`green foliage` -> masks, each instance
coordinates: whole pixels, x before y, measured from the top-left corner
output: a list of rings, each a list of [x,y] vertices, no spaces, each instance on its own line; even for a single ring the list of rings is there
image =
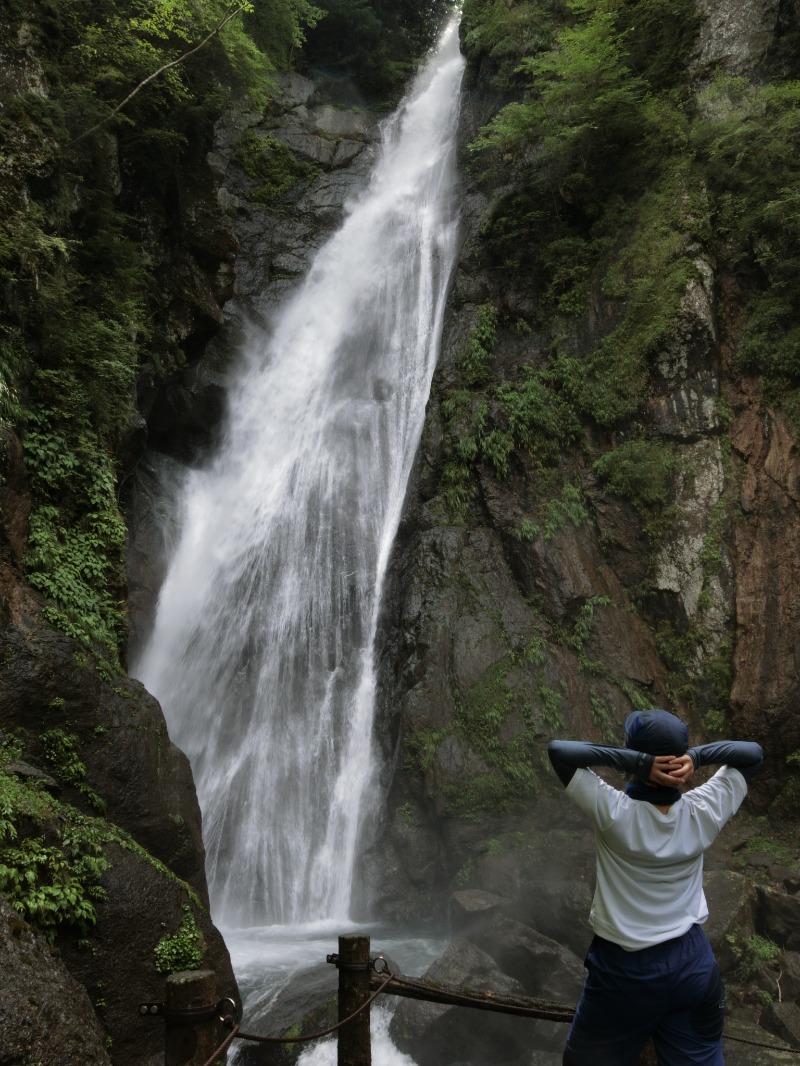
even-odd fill
[[[484,304],[477,308],[477,324],[472,330],[465,346],[457,357],[457,363],[467,385],[472,387],[486,383],[493,360],[497,339],[498,311],[492,304]]]
[[[244,25],[256,45],[280,67],[288,66],[295,50],[305,43],[308,30],[313,30],[326,13],[324,9],[305,0],[258,0],[245,16]]]
[[[88,851],[80,850],[74,845],[86,846],[87,840],[80,834],[74,834],[71,839],[70,856],[66,855],[66,842],[62,841],[63,847],[48,846],[36,839],[24,839],[19,846],[6,845],[0,851],[0,888],[13,907],[50,940],[59,924],[70,925],[85,933],[88,926],[96,921],[95,901],[104,898],[104,892],[95,882],[108,864],[100,856],[101,847],[91,840]]]
[[[651,105],[648,82],[632,71],[619,24],[618,4],[599,0],[573,0],[568,5],[573,17],[571,24],[562,29],[552,49],[522,60],[519,69],[529,77],[530,98],[505,106],[481,133],[472,146],[474,151],[491,151],[504,158],[516,156],[532,144],[538,148],[534,154],[526,153],[531,180],[543,195],[549,190],[556,192],[561,202],[593,219],[603,212],[603,200],[611,185],[639,183],[649,160],[641,146],[663,136],[663,127]]]
[[[520,82],[519,65],[523,58],[533,56],[548,48],[553,41],[556,17],[563,12],[563,4],[558,0],[539,0],[516,3],[510,6],[503,0],[465,0],[462,12],[462,27],[463,49],[469,61],[485,63],[489,71],[482,67],[481,77],[494,87],[502,91],[515,87]]]
[[[109,864],[104,857],[102,834],[94,820],[88,819],[69,806],[57,802],[34,786],[22,783],[0,768],[0,889],[15,909],[50,940],[60,926],[70,926],[85,934],[96,919],[96,904],[106,897],[100,881]],[[27,831],[30,823],[42,828],[42,835],[37,836]],[[21,838],[20,822],[26,824],[26,834]]]
[[[487,233],[488,245],[504,268],[530,276],[544,294],[543,308],[551,315],[572,318],[587,311],[590,293],[621,304],[615,323],[588,351],[575,351],[569,327],[555,334],[550,369],[540,373],[574,420],[579,415],[609,429],[637,415],[648,394],[651,363],[674,333],[682,297],[695,272],[689,251],[708,220],[702,186],[686,158],[688,115],[672,87],[686,63],[687,46],[697,32],[698,19],[690,0],[630,4],[621,0],[574,0],[553,46],[521,61],[519,69],[527,75],[528,95],[501,110],[470,146],[489,171],[513,175],[515,183],[505,200],[499,202]],[[499,6],[492,8],[492,18],[500,18]]]
[[[51,603],[46,612],[48,619],[118,670],[118,650],[125,633],[123,602],[125,527],[116,502],[116,486],[111,457],[91,430],[70,426],[65,409],[54,406],[49,409],[41,407],[28,410],[28,426],[23,439],[34,503],[30,517],[26,568],[31,584],[45,593]]]
[[[564,393],[571,398],[577,410],[607,429],[636,417],[649,394],[651,366],[675,334],[682,298],[697,272],[689,253],[692,244],[706,229],[707,212],[700,187],[681,161],[673,167],[665,165],[659,179],[638,199],[634,212],[629,208],[608,209],[601,228],[609,233],[623,229],[630,231],[627,242],[608,265],[601,285],[606,298],[624,303],[620,323],[603,337],[599,344],[583,358],[561,353],[556,359],[555,372],[561,379]]]
[[[459,889],[465,889],[471,886],[475,876],[477,863],[474,856],[470,856],[458,871],[454,878],[454,885]]]
[[[643,528],[654,537],[670,526],[674,508],[674,487],[677,464],[674,448],[667,442],[658,439],[625,441],[596,460],[593,465],[608,491],[629,501],[642,518]]]
[[[543,524],[543,531],[545,540],[551,540],[559,530],[571,525],[577,528],[589,522],[589,516],[583,496],[579,487],[567,482],[563,484],[560,498],[548,499],[544,507]]]
[[[442,494],[453,517],[460,521],[464,518],[471,494],[471,468],[480,461],[488,462],[499,477],[508,477],[515,456],[528,468],[543,469],[556,466],[566,447],[576,439],[579,425],[573,410],[559,395],[552,376],[529,365],[522,365],[517,380],[490,386],[484,384],[494,344],[495,314],[488,304],[483,328],[479,330],[481,340],[470,339],[459,363],[474,391],[453,390],[444,396],[441,409],[447,420],[447,461],[442,470],[441,482]],[[536,535],[532,526],[525,526],[521,536],[529,539]]]
[[[541,675],[537,686],[538,708],[542,720],[553,735],[564,728],[564,719],[562,703],[562,694],[549,686]]]
[[[206,949],[205,940],[197,924],[189,904],[184,904],[182,920],[176,933],[161,938],[154,949],[154,963],[156,971],[163,974],[170,974],[186,970],[196,970],[200,968]]]
[[[720,76],[701,96],[701,112],[693,130],[693,143],[713,196],[715,230],[730,243],[731,260],[741,269],[750,266],[756,273],[754,291],[748,304],[748,321],[737,352],[741,368],[765,374],[771,398],[779,398],[785,387],[800,384],[800,296],[795,282],[800,264],[800,164],[795,147],[800,131],[800,80],[755,86],[744,79]]]
[[[529,543],[535,540],[540,532],[540,528],[533,522],[529,519],[523,519],[517,528],[514,532],[515,537],[520,541],[524,543]]]
[[[416,825],[413,808],[410,803],[406,803],[399,806],[396,811],[397,815],[407,827],[412,828]]]
[[[470,467],[463,463],[448,462],[443,466],[441,474],[441,491],[444,502],[451,520],[459,524],[465,520],[468,506],[473,491],[470,482]]]
[[[514,448],[525,450],[536,466],[545,467],[555,465],[568,444],[573,443],[580,428],[573,410],[562,398],[552,377],[546,373],[537,370],[526,364],[521,371],[521,380],[515,383],[505,383],[498,386],[496,392]]]
[[[709,710],[704,717],[704,722],[707,730],[712,734],[724,734],[727,730],[727,719],[724,713],[718,710]]]
[[[513,655],[491,666],[467,692],[457,697],[455,719],[458,732],[487,768],[486,772],[478,772],[456,785],[446,787],[442,790],[449,800],[453,809],[470,816],[481,816],[516,808],[523,804],[537,788],[537,778],[533,763],[537,748],[532,715],[528,714],[509,730],[506,722],[519,708],[520,698],[508,684],[508,675],[515,662]]]
[[[704,19],[695,0],[626,0],[616,6],[618,31],[623,40],[628,62],[633,70],[645,81],[651,90],[660,91],[676,88],[685,91],[684,81],[695,41]]]
[[[19,331],[9,326],[0,325],[0,431],[7,426],[12,426],[20,420],[22,411],[17,383],[21,380],[27,361],[24,343]]]
[[[430,727],[423,727],[409,732],[406,739],[406,748],[409,753],[409,768],[418,768],[422,773],[426,773],[431,767],[438,748],[446,736],[446,732]]]
[[[61,727],[44,732],[40,738],[47,762],[52,770],[61,781],[75,787],[98,810],[102,812],[105,808],[105,803],[86,783],[86,766],[80,758],[77,749],[78,740],[77,735],[66,733]]]
[[[739,941],[734,939],[733,947],[739,957],[735,973],[736,979],[743,982],[750,980],[763,970],[775,964],[782,954],[781,947],[767,938],[757,935],[751,935]]]
[[[568,641],[569,645],[578,650],[582,650],[591,633],[594,621],[594,617],[597,607],[610,606],[612,602],[608,596],[596,596],[588,599],[582,604],[574,624],[573,629]]]
[[[275,137],[247,130],[233,149],[232,160],[250,177],[257,183],[252,195],[254,200],[269,206],[286,194],[298,181],[312,177],[318,170],[313,164],[300,161],[289,148]]]
[[[97,906],[107,897],[101,881],[109,865],[104,851],[111,843],[136,854],[158,871],[160,875],[184,888],[195,908],[201,905],[196,895],[163,864],[148,853],[122,829],[100,818],[86,816],[70,804],[57,800],[33,781],[22,782],[5,768],[8,761],[21,755],[21,743],[11,736],[0,745],[0,890],[15,909],[50,941],[60,929],[70,928],[85,936],[96,920]],[[84,775],[71,738],[60,730],[51,730],[43,738],[46,749],[55,753],[58,764],[79,788]]]
[[[223,0],[72,0],[67,4],[38,0],[35,20],[24,14],[33,49],[42,59],[47,96],[28,92],[4,100],[0,136],[8,146],[0,155],[0,421],[21,433],[32,498],[26,566],[30,582],[47,597],[46,617],[83,645],[85,662],[94,657],[102,674],[110,678],[120,671],[120,650],[125,640],[124,525],[118,508],[116,455],[133,412],[137,375],[159,330],[157,348],[175,344],[164,337],[164,287],[152,264],[163,258],[158,244],[172,238],[159,232],[159,217],[170,227],[178,223],[175,206],[184,198],[207,151],[213,125],[233,91],[251,106],[265,106],[272,67],[302,42],[304,32],[322,13],[306,0],[265,0],[257,7],[246,0],[219,32],[214,32],[232,8]],[[278,196],[302,169],[285,150],[268,145],[259,179],[264,196]],[[165,366],[181,364],[183,353],[166,350]],[[262,32],[260,44],[247,30]]]

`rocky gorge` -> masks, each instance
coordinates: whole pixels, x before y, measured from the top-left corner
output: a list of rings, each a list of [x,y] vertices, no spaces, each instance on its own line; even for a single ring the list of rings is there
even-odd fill
[[[667,322],[616,387],[629,413],[610,419],[592,354],[625,327],[644,345],[624,314],[638,299],[632,279],[648,278],[635,246],[655,237],[643,215],[607,239],[618,257],[616,289],[602,254],[581,262],[586,235],[565,252],[580,264],[554,297],[534,253],[543,232],[520,222],[527,173],[508,151],[498,173],[476,165],[469,145],[523,89],[479,16],[490,4],[466,10],[461,40],[469,64],[460,118],[462,245],[423,436],[390,566],[378,642],[377,733],[388,787],[375,803],[359,869],[356,915],[448,926],[454,937],[430,977],[508,992],[574,1001],[582,980],[592,876],[592,840],[551,779],[542,754],[550,736],[582,736],[615,743],[631,707],[665,705],[687,718],[698,741],[728,734],[761,741],[768,759],[747,806],[706,862],[711,936],[731,991],[730,1031],[745,1037],[800,1046],[800,880],[797,843],[799,722],[796,711],[797,432],[791,406],[761,371],[738,358],[752,293],[759,282],[711,225],[711,186],[683,173],[668,210],[656,179],[646,189],[670,232],[651,253],[665,289],[682,267],[668,313],[645,287],[645,306]],[[0,715],[15,781],[53,799],[45,815],[27,801],[17,833],[52,844],[65,821],[95,829],[72,847],[107,860],[88,937],[59,931],[49,945],[12,911],[3,910],[4,1000],[0,1062],[157,1062],[161,1033],[131,1015],[131,1005],[162,994],[152,949],[192,914],[225,994],[236,988],[226,949],[208,916],[199,814],[187,760],[169,743],[159,705],[136,681],[102,675],[45,612],[47,598],[25,578],[31,482],[18,436],[4,425]],[[335,106],[309,77],[285,72],[265,108],[231,107],[216,124],[214,142],[180,201],[180,240],[158,211],[149,221],[151,245],[165,281],[159,328],[162,356],[137,370],[137,405],[121,441],[120,489],[128,536],[126,599],[132,654],[148,631],[165,564],[170,486],[215,445],[229,368],[244,334],[262,330],[364,182],[374,158],[378,118],[361,106]],[[703,97],[714,72],[759,83],[797,70],[790,3],[706,0],[684,65],[686,93],[708,110],[725,105]],[[393,1039],[420,1063],[556,1064],[563,1030],[404,1003],[393,1019]],[[35,82],[35,49],[19,24],[9,29],[7,76]],[[729,1044],[729,1064],[794,1061],[786,1052]],[[590,400],[564,372],[555,388],[552,365],[585,359]],[[556,190],[575,235],[581,195],[564,182]],[[44,1035],[32,1003],[53,1019]],[[85,1036],[80,1046],[72,1029],[77,1009]],[[24,1004],[11,998],[11,986],[26,988]],[[530,5],[504,4],[511,19]]]

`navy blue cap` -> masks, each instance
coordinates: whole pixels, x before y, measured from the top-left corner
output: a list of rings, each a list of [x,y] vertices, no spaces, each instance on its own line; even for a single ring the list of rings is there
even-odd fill
[[[654,755],[682,755],[688,750],[688,727],[676,716],[662,709],[651,709],[644,711],[635,711],[628,715],[625,722],[625,733],[626,747],[638,751]]]

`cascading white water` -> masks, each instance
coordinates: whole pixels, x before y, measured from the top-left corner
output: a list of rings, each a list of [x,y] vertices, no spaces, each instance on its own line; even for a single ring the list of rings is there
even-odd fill
[[[373,650],[382,581],[419,438],[438,347],[446,290],[456,248],[454,140],[462,68],[454,22],[384,133],[382,150],[368,187],[333,238],[319,251],[304,283],[281,312],[264,347],[248,352],[231,390],[225,438],[209,468],[191,473],[182,499],[183,527],[158,603],[154,631],[134,672],[161,701],[172,737],[191,760],[203,815],[209,885],[216,920],[226,925],[292,924],[347,916],[359,826],[375,770],[371,736],[374,695]]]

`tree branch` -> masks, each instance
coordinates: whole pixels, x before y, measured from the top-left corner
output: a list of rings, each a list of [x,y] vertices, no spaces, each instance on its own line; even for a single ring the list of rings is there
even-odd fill
[[[215,36],[219,33],[230,20],[246,9],[246,4],[235,2],[230,4],[226,12],[220,21],[201,42],[175,59],[163,65],[138,84],[120,103],[116,105],[108,115],[74,139],[71,144],[77,143],[95,132],[106,124],[119,112],[147,85],[168,70],[182,63],[201,49]]]

